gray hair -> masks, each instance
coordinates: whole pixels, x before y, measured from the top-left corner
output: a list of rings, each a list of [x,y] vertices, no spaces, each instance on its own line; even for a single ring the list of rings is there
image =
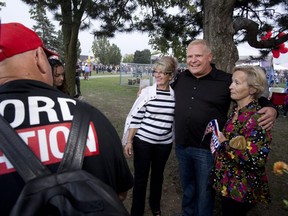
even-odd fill
[[[207,53],[211,53],[212,52],[211,47],[208,41],[207,41],[203,39],[198,39],[191,41],[188,46],[187,49],[187,50],[191,47],[189,46],[196,45],[200,45],[198,44],[205,46]]]
[[[241,66],[237,66],[233,68],[232,73],[232,74],[237,71],[241,71],[245,73],[247,76],[247,80],[248,86],[253,88],[256,90],[254,94],[253,93],[254,99],[256,99],[260,98],[263,93],[265,89],[265,85],[267,81],[266,78],[264,71],[259,66],[243,65]]]
[[[174,75],[177,69],[178,65],[178,64],[175,58],[173,57],[168,56],[164,56],[162,57],[158,60],[155,63],[153,67],[153,69],[160,68],[163,72],[167,73],[171,73],[171,75]]]

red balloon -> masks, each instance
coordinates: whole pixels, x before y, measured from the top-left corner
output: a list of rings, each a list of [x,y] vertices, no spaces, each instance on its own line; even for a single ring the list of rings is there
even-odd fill
[[[285,33],[284,32],[280,32],[278,36],[279,38],[285,35]]]
[[[280,53],[284,54],[288,52],[288,48],[287,47],[283,47],[285,48],[280,49]]]
[[[269,38],[272,36],[272,31],[268,31],[266,34],[266,37]]]
[[[283,43],[279,45],[279,50],[283,49],[284,47],[285,49],[285,44]]]
[[[273,57],[275,58],[279,58],[280,54],[280,51],[277,49],[278,50],[274,50],[276,49],[272,50]]]
[[[268,39],[266,35],[264,36],[262,36],[261,38],[262,42],[263,40],[267,40]]]

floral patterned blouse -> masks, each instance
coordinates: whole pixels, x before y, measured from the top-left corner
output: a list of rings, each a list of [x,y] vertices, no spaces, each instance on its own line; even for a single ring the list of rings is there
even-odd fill
[[[265,131],[258,125],[257,121],[260,116],[257,112],[261,107],[259,106],[257,102],[253,101],[239,111],[237,120],[232,121],[233,117],[236,113],[235,111],[231,113],[224,127],[223,134],[229,140],[237,136],[241,135],[245,137],[247,148],[244,150],[238,150],[229,146],[229,141],[224,141],[215,153],[215,164],[210,177],[210,182],[217,193],[218,193],[225,197],[231,198],[239,202],[252,203],[262,202],[266,203],[270,203],[270,195],[267,178],[265,170],[265,166],[270,148],[272,137],[269,131]]]

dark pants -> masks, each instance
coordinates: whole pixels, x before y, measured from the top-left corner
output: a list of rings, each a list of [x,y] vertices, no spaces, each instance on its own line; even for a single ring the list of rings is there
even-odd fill
[[[284,104],[283,109],[283,115],[286,116],[287,116],[288,108],[288,104]]]
[[[214,193],[208,185],[210,172],[213,166],[213,157],[210,151],[211,150],[192,147],[185,147],[176,143],[175,148],[176,154],[179,164],[180,177],[183,194],[182,201],[182,212],[183,216],[212,216],[214,207]]]
[[[256,204],[243,203],[239,202],[236,201],[230,198],[222,197],[221,196],[222,208],[222,216],[246,216],[249,211],[254,207],[255,207]]]
[[[75,80],[76,88],[76,95],[81,95],[80,84],[80,78],[78,77],[77,76]]]
[[[169,157],[172,148],[172,144],[152,144],[142,141],[137,137],[133,139],[134,162],[134,183],[132,205],[131,212],[131,216],[141,216],[144,214],[145,204],[146,191],[149,173],[151,166],[150,187],[149,203],[152,212],[160,211],[160,202],[162,193],[163,175],[166,163]]]

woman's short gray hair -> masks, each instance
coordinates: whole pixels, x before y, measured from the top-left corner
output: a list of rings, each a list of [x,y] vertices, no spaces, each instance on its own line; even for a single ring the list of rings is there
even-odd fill
[[[178,64],[175,58],[170,56],[163,56],[154,63],[153,69],[160,68],[163,72],[167,73],[171,73],[171,75],[174,75],[177,69],[178,65]]]
[[[247,76],[247,80],[248,86],[253,88],[256,90],[254,94],[253,93],[254,99],[258,99],[263,94],[266,84],[267,81],[265,72],[258,66],[244,65],[240,65],[242,66],[237,66],[233,68],[232,73],[232,74],[237,71],[241,71],[245,73]]]

